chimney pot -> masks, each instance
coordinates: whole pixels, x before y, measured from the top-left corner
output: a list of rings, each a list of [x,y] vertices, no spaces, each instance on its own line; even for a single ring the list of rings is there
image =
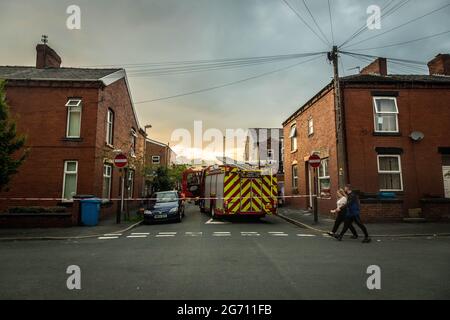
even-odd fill
[[[439,54],[427,64],[429,69],[429,74],[432,75],[450,75],[450,54]]]
[[[36,57],[36,68],[40,69],[51,68],[60,68],[62,60],[61,59],[59,55],[51,48],[48,45],[44,44],[38,44],[36,47],[37,56]]]
[[[385,76],[387,75],[387,62],[386,58],[382,58],[380,57],[375,60],[370,64],[362,69],[359,74],[375,74]]]

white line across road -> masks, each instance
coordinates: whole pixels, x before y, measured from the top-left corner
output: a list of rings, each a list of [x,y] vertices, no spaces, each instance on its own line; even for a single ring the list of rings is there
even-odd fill
[[[213,236],[218,237],[227,237],[231,236],[231,233],[229,232],[215,232],[214,231]]]
[[[272,236],[280,236],[282,237],[287,236],[289,235],[283,232],[270,232],[268,233]]]
[[[314,237],[317,235],[311,234],[297,234],[298,237]]]
[[[127,236],[127,238],[146,238],[149,236],[145,235],[131,235]]]
[[[241,232],[241,236],[244,236],[251,237],[253,236],[256,237],[261,235],[257,232]]]
[[[96,239],[101,240],[108,240],[117,239],[120,237],[118,236],[102,236],[104,237],[99,237]]]
[[[160,237],[175,237],[177,233],[178,232],[160,232],[155,236],[159,238]]]

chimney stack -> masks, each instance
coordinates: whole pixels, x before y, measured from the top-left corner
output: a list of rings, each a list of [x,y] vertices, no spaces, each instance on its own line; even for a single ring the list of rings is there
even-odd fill
[[[62,61],[59,55],[51,48],[46,44],[38,44],[36,48],[37,55],[36,58],[36,68],[40,69],[51,68],[60,68],[61,63]]]
[[[436,57],[427,64],[429,69],[429,74],[432,75],[450,75],[450,54],[438,54]]]
[[[387,74],[387,62],[386,58],[382,58],[380,57],[364,68],[360,71],[360,74],[374,74],[384,76],[388,75]]]

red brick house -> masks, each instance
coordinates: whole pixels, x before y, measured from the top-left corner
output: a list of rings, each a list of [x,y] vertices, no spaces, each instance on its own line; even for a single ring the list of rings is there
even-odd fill
[[[428,63],[430,75],[393,75],[387,73],[386,59],[380,58],[362,70],[359,74],[340,78],[346,156],[347,160],[345,166],[346,180],[361,192],[362,214],[365,220],[382,221],[395,221],[410,217],[417,217],[431,220],[450,219],[450,54],[441,54]],[[331,82],[287,119],[283,122],[285,141],[285,194],[300,196],[287,200],[291,205],[301,208],[311,207],[314,182],[307,161],[310,154],[317,153],[322,160],[317,179],[319,212],[326,215],[336,204],[335,194],[338,186],[337,135],[335,113],[334,86]],[[388,192],[396,196],[392,199],[386,199],[381,192]]]
[[[126,197],[141,197],[143,180],[141,173],[145,135],[139,124],[133,104],[125,71],[121,69],[100,69],[66,68],[61,67],[61,59],[55,51],[45,44],[39,44],[37,48],[36,67],[0,66],[0,79],[6,80],[6,96],[12,115],[16,117],[18,132],[26,135],[29,155],[18,174],[14,175],[8,191],[0,194],[0,198],[52,198],[60,200],[44,201],[6,200],[0,201],[0,209],[4,211],[9,207],[20,206],[49,206],[62,205],[70,207],[75,195],[92,195],[105,199],[118,198],[120,191],[119,171],[112,165],[113,157],[120,151],[128,155],[131,164],[126,170]],[[112,203],[101,212],[107,214],[116,210]]]

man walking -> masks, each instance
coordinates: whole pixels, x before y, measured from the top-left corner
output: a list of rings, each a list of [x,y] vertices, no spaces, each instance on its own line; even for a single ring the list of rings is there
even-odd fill
[[[360,216],[360,212],[359,201],[358,197],[355,192],[353,192],[352,188],[349,184],[345,187],[345,191],[348,195],[347,210],[345,219],[344,223],[344,227],[340,234],[335,238],[340,241],[341,241],[344,235],[351,226],[354,221],[363,232],[365,236],[363,243],[367,243],[371,242],[367,229],[361,221]]]

